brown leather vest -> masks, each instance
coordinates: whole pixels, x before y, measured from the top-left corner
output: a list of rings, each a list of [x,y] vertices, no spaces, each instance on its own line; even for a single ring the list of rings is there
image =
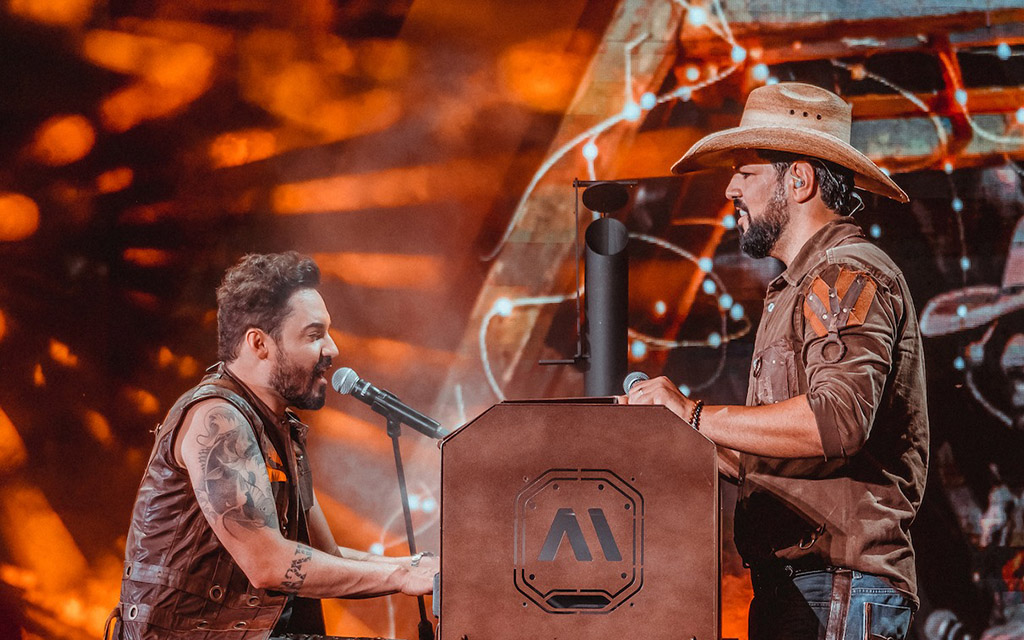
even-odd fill
[[[156,431],[156,441],[136,499],[127,540],[119,610],[121,637],[133,640],[180,638],[216,638],[226,640],[262,640],[269,637],[289,601],[287,594],[255,588],[220,543],[198,505],[187,470],[176,462],[173,451],[174,439],[188,410],[200,401],[219,397],[231,403],[249,420],[270,473],[283,536],[290,540],[309,543],[306,514],[313,502],[312,481],[305,452],[305,426],[289,411],[287,424],[279,423],[263,404],[220,363],[198,384],[179,398]],[[319,601],[294,597],[289,632],[324,633]]]

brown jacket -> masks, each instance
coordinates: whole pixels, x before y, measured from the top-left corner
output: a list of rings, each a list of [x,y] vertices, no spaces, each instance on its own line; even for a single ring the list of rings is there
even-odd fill
[[[844,567],[885,577],[916,601],[916,572],[909,528],[920,506],[927,472],[928,431],[923,350],[914,306],[904,276],[886,254],[866,240],[852,218],[841,218],[823,227],[808,241],[785,271],[769,285],[750,372],[747,405],[764,405],[806,393],[826,455],[818,458],[781,459],[741,455],[735,539],[744,560],[755,569],[778,564]]]
[[[176,638],[239,640],[261,640],[270,636],[290,599],[286,594],[254,588],[218,540],[198,505],[187,470],[175,461],[173,443],[188,409],[208,398],[226,399],[245,415],[259,442],[272,482],[281,531],[287,539],[309,543],[305,514],[312,505],[312,481],[305,453],[305,426],[292,414],[279,423],[264,405],[220,363],[195,387],[180,397],[156,431],[156,442],[137,496],[127,539],[119,609],[121,637],[132,640]],[[293,598],[290,631],[324,633],[319,601]]]

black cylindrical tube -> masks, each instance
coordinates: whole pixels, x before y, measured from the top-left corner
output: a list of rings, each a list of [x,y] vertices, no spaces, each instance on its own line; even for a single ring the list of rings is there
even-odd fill
[[[621,384],[627,370],[628,286],[628,232],[625,226],[616,219],[604,217],[593,221],[585,232],[586,247],[585,260],[585,311],[587,323],[586,336],[589,347],[589,355],[584,371],[585,395],[590,396],[614,395],[621,392]]]

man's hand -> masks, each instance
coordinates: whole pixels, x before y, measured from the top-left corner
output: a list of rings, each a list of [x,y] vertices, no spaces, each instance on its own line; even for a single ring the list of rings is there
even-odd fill
[[[633,384],[628,395],[618,397],[619,404],[644,405],[663,405],[679,417],[688,422],[693,412],[696,403],[681,393],[674,383],[665,376],[660,376],[653,379],[639,381]]]
[[[428,595],[432,593],[434,575],[440,571],[440,567],[439,558],[435,556],[421,556],[417,566],[411,566],[413,556],[409,558],[410,564],[408,577],[402,587],[402,593],[409,595]]]

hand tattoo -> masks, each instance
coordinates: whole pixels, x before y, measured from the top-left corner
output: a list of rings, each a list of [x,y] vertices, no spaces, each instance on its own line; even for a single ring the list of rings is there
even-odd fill
[[[249,530],[277,526],[276,506],[272,495],[268,492],[269,484],[257,483],[257,478],[267,479],[266,466],[254,435],[241,415],[234,407],[218,406],[207,413],[204,420],[205,432],[197,436],[196,441],[200,446],[201,477],[193,482],[202,507],[211,515],[221,519],[226,530],[231,533],[231,525],[237,525]]]
[[[294,593],[297,593],[301,588],[307,576],[304,565],[309,562],[312,556],[312,550],[309,546],[299,543],[296,548],[295,556],[292,561],[290,566],[286,571],[281,584],[282,590]]]

